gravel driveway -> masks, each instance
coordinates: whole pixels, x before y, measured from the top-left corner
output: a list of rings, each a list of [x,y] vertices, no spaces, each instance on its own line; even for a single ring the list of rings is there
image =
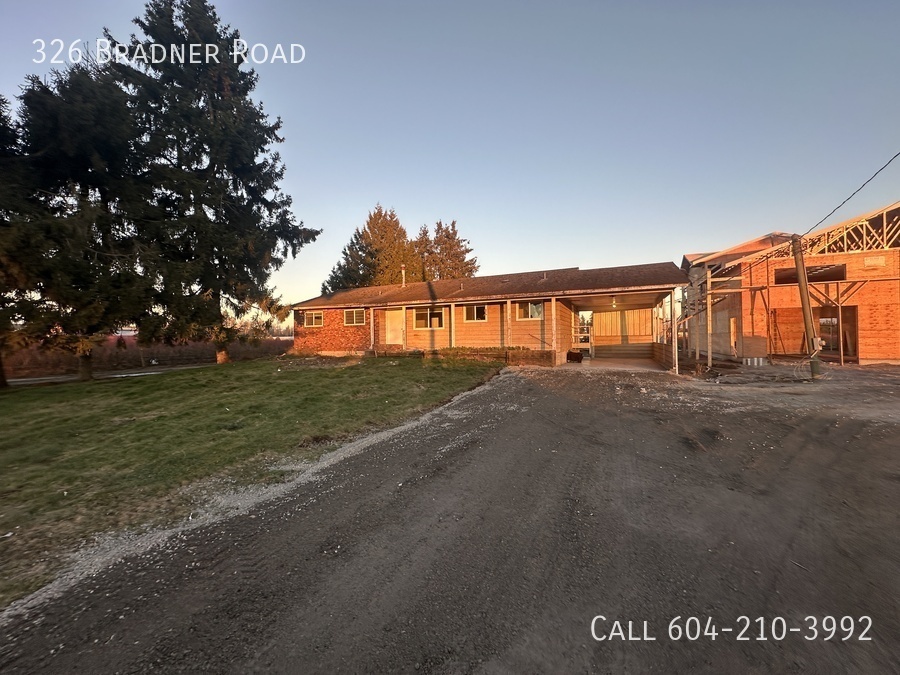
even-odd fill
[[[0,647],[0,670],[7,672],[430,672],[434,673],[685,672],[833,672],[894,673],[900,671],[900,423],[900,370],[842,371],[826,382],[726,385],[688,380],[664,373],[526,369],[501,376],[417,421],[341,450],[280,495],[237,516],[185,531],[77,583],[58,598],[5,618]]]

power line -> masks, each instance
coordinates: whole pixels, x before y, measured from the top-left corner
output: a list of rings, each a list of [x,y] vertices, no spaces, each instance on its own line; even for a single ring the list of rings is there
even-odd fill
[[[837,206],[827,215],[811,227],[800,236],[804,237],[817,228],[841,208],[900,156],[900,150],[894,155],[888,161]],[[766,261],[773,256],[774,250],[750,264],[748,271],[757,265]],[[780,248],[789,244],[789,241],[779,245],[775,248]]]
[[[900,150],[880,168],[837,206],[827,215],[811,227],[800,236],[804,237],[821,225],[855,196],[900,156]],[[747,269],[749,273],[755,266],[763,263],[772,258],[774,254],[774,249],[756,260],[750,263]],[[789,241],[774,247],[776,249],[789,244]]]
[[[890,160],[879,169],[857,189],[845,199],[826,216],[817,223],[808,229],[802,236],[808,234],[824,222],[849,201],[894,161],[900,156],[900,151],[898,151]]]

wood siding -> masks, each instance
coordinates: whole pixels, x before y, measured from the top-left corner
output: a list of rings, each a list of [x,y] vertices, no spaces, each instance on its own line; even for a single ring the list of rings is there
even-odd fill
[[[845,343],[860,362],[900,360],[900,280],[900,249],[806,256],[806,266],[845,265],[846,281],[836,282],[810,283],[812,307],[816,316],[822,316],[822,310],[836,309],[838,302],[846,308],[855,308],[856,315],[843,323]],[[765,291],[743,292],[743,323],[748,334],[767,336],[770,354],[802,354],[804,332],[798,285],[775,285],[775,270],[793,267],[793,260],[777,259],[751,269],[745,264],[745,276],[753,275],[753,283],[766,282]]]
[[[443,328],[415,328],[415,308],[406,308],[406,349],[433,350],[446,348],[450,346],[450,306],[438,306],[433,309],[440,309],[443,314]]]
[[[543,302],[543,319],[518,319],[518,303],[513,302],[511,309],[512,319],[510,323],[510,346],[515,346],[541,350],[552,350],[552,334],[550,316],[550,302]]]
[[[593,333],[592,340],[595,345],[644,344],[652,342],[652,308],[595,312],[593,318]]]
[[[505,303],[486,304],[486,321],[465,322],[465,305],[456,305],[453,317],[455,325],[454,335],[455,339],[454,346],[465,347],[506,347],[506,334]]]
[[[840,339],[835,325],[833,344],[842,340],[846,358],[861,362],[900,361],[900,249],[879,250],[805,256],[806,268],[842,265],[845,271],[845,281],[810,282],[811,302],[818,335],[820,317],[836,317],[839,303],[844,309],[841,313]],[[804,331],[799,290],[797,283],[775,284],[776,271],[795,270],[793,258],[784,257],[741,263],[739,279],[716,283],[714,290],[747,288],[741,292],[714,295],[712,331],[712,353],[718,357],[733,358],[758,357],[766,355],[798,355],[804,353]],[[707,351],[707,333],[706,312],[689,320],[689,345],[693,354],[698,346],[703,354]],[[687,307],[695,297],[705,300],[705,269],[691,269],[691,285],[687,293]],[[834,357],[840,351],[833,348]]]

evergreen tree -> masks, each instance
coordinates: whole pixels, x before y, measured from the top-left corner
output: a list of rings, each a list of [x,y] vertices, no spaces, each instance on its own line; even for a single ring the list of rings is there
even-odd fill
[[[345,288],[379,285],[396,284],[402,282],[402,266],[406,265],[406,282],[473,277],[479,268],[476,257],[469,257],[472,251],[467,240],[460,237],[454,221],[447,225],[437,221],[433,238],[425,224],[421,227],[415,239],[409,240],[393,209],[386,211],[379,203],[369,215],[364,227],[355,231],[350,243],[342,250],[342,257],[322,286],[322,293],[327,294]]]
[[[271,145],[280,142],[280,118],[272,122],[251,96],[258,79],[254,71],[234,61],[233,43],[241,34],[222,24],[207,0],[150,0],[143,17],[134,20],[144,37],[133,36],[128,46],[131,62],[111,64],[120,84],[130,93],[141,142],[135,147],[145,178],[153,188],[138,234],[148,253],[141,266],[156,285],[156,303],[139,320],[139,339],[174,342],[189,339],[212,339],[217,346],[217,361],[228,361],[227,342],[236,336],[240,318],[258,307],[275,305],[269,285],[270,274],[320,233],[296,223],[291,210],[291,199],[279,189],[285,167]],[[218,60],[203,58],[196,63],[169,58],[155,64],[139,57],[151,53],[151,45],[179,45],[189,49],[195,43],[218,46]]]
[[[426,266],[428,278],[432,280],[474,277],[479,268],[476,257],[468,257],[474,251],[469,245],[469,241],[460,237],[456,225],[456,221],[452,221],[449,225],[445,225],[439,220],[435,225],[435,230],[426,259]]]
[[[129,218],[136,185],[131,158],[134,130],[126,96],[110,76],[90,65],[79,65],[54,74],[50,85],[32,76],[23,92],[21,119],[24,147],[21,165],[29,172],[31,184],[23,187],[29,207],[20,211],[13,230],[29,238],[30,249],[13,248],[20,264],[19,292],[33,305],[39,303],[40,315],[33,313],[25,327],[27,334],[40,337],[42,346],[71,352],[79,357],[79,372],[82,379],[91,378],[91,352],[95,344],[130,322],[151,303],[152,289],[140,267],[134,222]]]
[[[414,269],[416,280],[421,281],[432,281],[434,278],[432,271],[435,264],[435,253],[432,240],[427,226],[422,225],[417,236],[412,242],[412,246],[415,258]]]
[[[374,258],[370,285],[385,285],[402,283],[402,266],[406,265],[409,270],[415,266],[415,256],[406,231],[401,224],[394,210],[385,211],[381,205],[377,204],[375,209],[369,215],[366,223],[360,234],[360,242],[371,251]]]
[[[27,229],[22,224],[23,201],[21,197],[26,191],[24,184],[30,174],[24,170],[21,157],[21,146],[18,129],[9,113],[9,101],[0,95],[0,387],[7,386],[3,364],[3,356],[24,345],[23,321],[29,309],[29,291],[34,288],[35,281],[25,261],[34,249],[30,245]]]
[[[330,294],[342,289],[370,286],[374,271],[374,253],[362,240],[362,233],[358,227],[354,232],[350,242],[343,248],[341,260],[337,263],[322,286],[321,290],[323,294]]]

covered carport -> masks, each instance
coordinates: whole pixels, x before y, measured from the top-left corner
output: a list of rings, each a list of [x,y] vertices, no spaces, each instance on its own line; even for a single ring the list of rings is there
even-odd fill
[[[674,311],[679,302],[677,287],[670,286],[665,289],[617,289],[570,298],[573,306],[574,318],[572,349],[582,353],[585,365],[639,369],[674,369],[677,373],[678,359],[675,323],[678,312]]]

